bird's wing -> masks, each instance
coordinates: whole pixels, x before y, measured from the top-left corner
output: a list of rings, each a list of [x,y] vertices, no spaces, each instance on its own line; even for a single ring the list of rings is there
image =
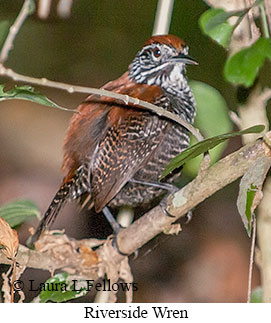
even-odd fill
[[[66,183],[72,180],[78,169],[84,162],[86,155],[91,157],[97,144],[104,138],[106,131],[112,122],[117,120],[108,120],[107,116],[112,105],[112,103],[117,103],[117,101],[109,97],[94,95],[90,95],[83,103],[78,106],[77,111],[71,119],[66,136],[64,140],[64,155],[62,169],[65,175],[63,183]],[[133,87],[136,84],[129,80],[128,73],[126,72],[119,78],[104,85],[102,89],[113,91],[120,93],[124,93],[125,89]]]
[[[113,103],[108,113],[107,118],[110,125],[105,134],[104,138],[99,144],[95,154],[92,159],[91,177],[91,198],[94,203],[96,212],[101,211],[114,197],[152,155],[156,150],[161,141],[168,123],[167,121],[139,107],[131,106],[128,107],[122,104],[118,105]],[[142,84],[132,84],[129,86],[120,86],[115,91],[146,101],[153,103],[157,103],[159,98],[165,97],[162,91],[158,86],[149,86]],[[163,106],[167,101],[163,100]]]
[[[91,171],[92,176],[91,181],[91,197],[94,203],[96,212],[101,211],[121,189],[153,154],[161,142],[168,122],[148,113],[135,113],[122,120],[121,124],[116,124],[108,130],[104,139],[100,144],[94,159]]]
[[[90,194],[95,207],[96,212],[100,212],[104,206],[108,203],[133,176],[136,172],[151,156],[155,151],[161,141],[168,122],[140,107],[107,97],[90,96],[79,108],[79,113],[73,116],[66,138],[64,148],[64,161],[63,168],[66,173],[64,183],[70,181],[77,168],[89,160]],[[164,98],[163,105],[167,102],[160,87],[156,86],[149,86],[145,84],[138,84],[128,81],[126,73],[121,78],[106,85],[102,88],[112,90],[118,93],[125,94],[152,103],[157,103],[158,98]]]

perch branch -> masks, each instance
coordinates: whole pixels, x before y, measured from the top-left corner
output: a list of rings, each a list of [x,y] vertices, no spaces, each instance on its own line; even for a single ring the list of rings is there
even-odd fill
[[[120,250],[126,254],[131,254],[141,247],[158,234],[170,228],[171,224],[184,215],[190,210],[217,191],[241,177],[257,158],[263,156],[270,159],[270,150],[260,138],[255,143],[246,145],[237,151],[227,156],[206,170],[203,176],[198,180],[197,178],[176,193],[169,196],[167,200],[167,210],[174,218],[169,217],[165,215],[160,206],[154,208],[125,229],[121,230],[117,237],[117,242]],[[69,263],[64,263],[61,260],[57,261],[51,257],[46,257],[45,253],[31,250],[21,245],[17,257],[17,261],[30,267],[52,271],[52,270],[70,268],[78,269],[78,260],[69,259]],[[99,266],[106,268],[108,259],[116,265],[123,261],[126,257],[119,254],[112,245],[110,239],[96,250]],[[100,276],[96,265],[86,267],[88,279],[96,279]],[[0,263],[10,263],[4,255],[0,253]],[[271,139],[271,131],[266,136]],[[105,254],[110,255],[105,262]],[[58,236],[53,236],[55,240]],[[68,259],[64,256],[63,259]]]

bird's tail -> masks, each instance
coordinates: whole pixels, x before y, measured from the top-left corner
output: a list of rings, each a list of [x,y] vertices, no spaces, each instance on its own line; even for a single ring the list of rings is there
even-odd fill
[[[43,231],[53,224],[58,214],[62,208],[68,200],[75,200],[83,195],[87,196],[86,192],[89,192],[88,169],[87,165],[81,165],[76,171],[73,177],[68,181],[64,182],[57,192],[54,198],[43,217],[38,226],[34,234],[30,239],[28,243],[29,246],[32,247],[34,243],[38,240]]]
[[[31,246],[38,240],[40,236],[44,231],[46,229],[51,225],[52,225],[61,209],[65,204],[65,203],[68,199],[70,194],[70,183],[64,183],[57,192],[55,196],[39,224],[33,236],[32,235],[28,244]]]

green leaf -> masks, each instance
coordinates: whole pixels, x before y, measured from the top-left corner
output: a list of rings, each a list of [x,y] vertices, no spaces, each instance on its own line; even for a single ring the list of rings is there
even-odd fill
[[[0,47],[1,49],[3,45],[8,34],[9,30],[10,24],[8,20],[4,20],[0,22]]]
[[[240,182],[240,187],[237,202],[237,207],[240,215],[249,237],[250,237],[253,218],[255,209],[260,202],[262,194],[261,189],[267,173],[270,167],[270,163],[268,159],[264,157],[258,157],[255,161],[249,168],[246,172],[242,178]]]
[[[33,87],[27,85],[21,86],[16,86],[12,89],[5,92],[4,91],[4,85],[0,85],[0,101],[11,99],[17,99],[26,100],[37,103],[43,105],[56,108],[62,108],[49,99],[45,96],[40,93],[35,91]]]
[[[17,226],[23,223],[36,216],[39,220],[40,218],[40,213],[36,205],[32,202],[28,200],[20,200],[7,204],[0,208],[0,217],[7,221],[12,228]]]
[[[229,58],[226,62],[224,69],[224,75],[226,79],[230,82],[243,85],[247,87],[252,85],[256,77],[261,66],[263,65],[265,58],[270,57],[271,47],[271,39],[264,38],[260,38],[251,46],[243,49]]]
[[[219,144],[230,138],[241,135],[255,133],[260,133],[266,128],[262,125],[258,125],[246,129],[241,131],[230,133],[224,134],[209,138],[197,143],[185,150],[170,161],[169,165],[165,169],[162,174],[161,179],[171,173],[175,169],[180,167],[189,160],[196,157],[205,152],[213,148]]]
[[[77,283],[75,287],[73,282],[68,278],[68,273],[60,273],[48,279],[41,288],[42,290],[40,294],[40,302],[43,303],[50,301],[59,303],[60,302],[65,302],[69,300],[74,299],[86,295],[87,292],[86,287],[81,287],[79,291],[78,284]]]
[[[214,40],[219,44],[226,48],[228,47],[232,33],[242,20],[242,19],[248,12],[252,8],[261,4],[265,0],[256,0],[250,8],[243,9],[243,10],[227,12],[221,8],[212,8],[204,12],[199,19],[199,23],[200,27],[203,32]],[[240,17],[234,25],[230,25],[227,20],[233,16]]]
[[[246,193],[246,206],[245,210],[246,222],[247,223],[246,228],[249,238],[251,235],[251,233],[252,221],[254,213],[253,214],[252,207],[253,203],[257,190],[257,186],[253,184],[251,184]]]
[[[263,291],[261,286],[256,287],[252,292],[251,297],[251,298],[250,302],[253,303],[262,303],[262,299]]]
[[[224,47],[228,47],[230,41],[231,35],[234,29],[234,26],[231,26],[227,21],[228,18],[232,16],[240,16],[244,11],[227,12],[222,9],[209,9],[202,14],[199,20],[199,23],[202,31],[218,43]]]
[[[232,131],[232,123],[229,117],[229,111],[226,103],[223,97],[216,89],[205,83],[197,81],[191,81],[189,84],[193,92],[196,101],[197,113],[194,124],[206,138],[211,137]],[[196,176],[198,171],[202,156],[198,156],[184,165],[183,172],[192,177]],[[210,151],[212,163],[216,162],[219,159],[227,144],[225,141]],[[195,144],[198,141],[191,135],[191,145]]]
[[[265,0],[256,0],[250,8],[254,8],[253,7],[261,5],[264,1]]]

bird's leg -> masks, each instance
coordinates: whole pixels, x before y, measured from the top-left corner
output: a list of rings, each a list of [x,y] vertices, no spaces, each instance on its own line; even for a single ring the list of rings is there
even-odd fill
[[[107,220],[111,226],[115,235],[117,235],[119,232],[121,228],[120,224],[117,221],[112,214],[108,207],[104,207],[102,210],[103,213]]]
[[[130,182],[154,187],[160,188],[168,191],[165,197],[161,200],[160,205],[163,211],[167,216],[175,218],[167,211],[167,206],[166,202],[168,197],[171,193],[174,193],[180,189],[178,187],[174,185],[169,183],[151,182],[146,182],[138,180],[132,179],[131,178]],[[193,214],[192,210],[190,210],[186,215],[187,219],[186,224],[190,222],[192,218]]]
[[[149,186],[156,187],[162,189],[167,190],[167,193],[165,197],[161,200],[160,205],[163,211],[167,216],[175,218],[167,211],[167,206],[166,202],[168,197],[171,193],[174,193],[180,189],[178,187],[174,185],[169,183],[151,182],[146,182],[138,180],[132,179],[131,178],[130,182]],[[192,218],[193,214],[191,209],[186,215],[187,219],[186,224],[190,222]]]
[[[167,202],[166,204],[167,198],[170,194],[175,192],[179,190],[180,189],[176,186],[172,184],[168,183],[152,182],[148,182],[132,179],[130,179],[130,182],[149,186],[155,187],[166,190],[167,192],[166,196],[161,200],[160,205],[162,209],[166,216],[173,217],[167,210]]]
[[[142,184],[143,185],[150,186],[166,190],[169,193],[173,193],[177,191],[178,189],[179,188],[174,185],[169,183],[151,182],[147,182],[134,179],[130,179],[130,183]]]
[[[117,236],[119,232],[122,227],[121,226],[116,220],[110,211],[108,207],[104,207],[102,210],[102,211],[112,228],[114,233],[112,243],[113,247],[117,250],[119,254],[124,256],[128,256],[129,255],[125,254],[122,252],[120,250],[117,243]]]

